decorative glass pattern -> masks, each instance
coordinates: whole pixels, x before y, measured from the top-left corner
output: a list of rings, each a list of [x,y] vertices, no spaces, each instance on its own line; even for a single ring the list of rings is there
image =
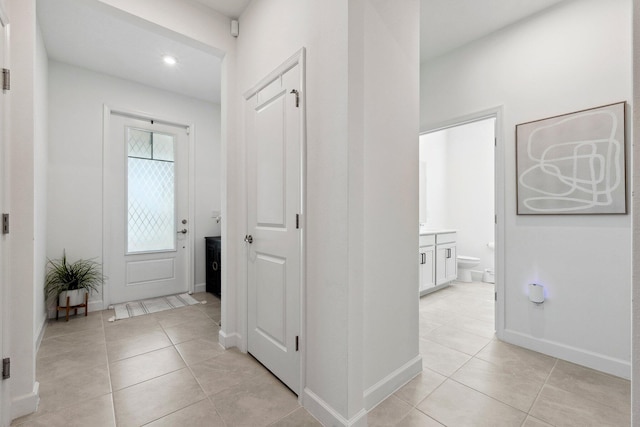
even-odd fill
[[[174,139],[172,135],[161,134],[153,133],[153,158],[159,160],[170,161],[174,161]]]
[[[131,157],[145,158],[152,159],[152,133],[150,132],[134,129],[128,129],[128,145],[129,149],[128,154]]]
[[[156,142],[160,136],[163,141],[159,144],[163,158],[173,157],[173,137],[168,135],[161,135],[151,132],[129,129],[128,136],[129,157],[128,162],[128,238],[127,253],[174,250],[176,245],[175,201],[175,165],[173,161],[161,160],[156,159]],[[149,151],[145,152],[148,143]]]

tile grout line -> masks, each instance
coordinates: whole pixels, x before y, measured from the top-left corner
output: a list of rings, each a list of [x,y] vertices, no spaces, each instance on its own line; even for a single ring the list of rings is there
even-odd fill
[[[100,312],[102,329],[102,332],[104,343],[106,359],[107,371],[109,382],[110,393],[109,393],[111,401],[111,409],[113,420],[114,426],[117,426],[116,410],[115,405],[114,393],[113,386],[111,378],[111,372],[110,365],[109,354],[107,346],[106,333],[104,322],[105,322],[104,316],[102,312]]]
[[[453,378],[454,375],[474,359],[481,360],[477,355],[496,340],[495,331],[492,338],[489,338],[478,335],[465,329],[453,326],[449,326],[455,329],[484,339],[488,339],[490,340],[473,354],[469,354],[452,348],[420,336],[421,339],[440,345],[450,350],[456,351],[465,355],[470,356],[470,358],[463,363],[454,371],[449,375],[445,375],[445,380],[436,387],[426,396],[415,405],[414,408],[426,416],[441,424],[442,422],[416,407],[426,400],[449,380],[461,385],[462,386],[479,393],[495,401],[510,407],[520,412],[524,412],[499,400],[473,388],[461,383]],[[456,295],[448,295],[447,298],[456,297]],[[428,369],[441,375],[442,374],[427,367]],[[471,318],[472,320],[483,321],[475,318]],[[455,318],[465,315],[456,315]],[[524,421],[528,415],[525,413]]]
[[[559,359],[558,358],[554,358],[555,360],[552,368],[551,368],[538,392],[527,412],[527,416],[530,416],[535,418],[537,418],[530,414],[535,405],[538,401],[543,390],[556,367],[558,363]],[[541,420],[549,424],[551,424],[545,420]]]
[[[217,407],[211,398],[211,397],[204,389],[201,383],[193,371],[191,365],[185,359],[181,352],[175,347],[179,344],[182,344],[182,342],[177,344],[173,342],[167,333],[164,326],[158,322],[164,333],[166,334],[175,350],[183,361],[186,367],[205,397],[203,400],[208,400],[211,405],[218,416],[225,426],[227,426],[227,423],[219,412]],[[198,307],[199,311],[208,318],[212,320],[208,315],[201,310],[199,306]],[[225,353],[221,353],[221,354],[206,360],[209,360],[217,357]],[[199,401],[185,407],[185,408],[197,403],[202,402]],[[188,340],[193,342],[195,340]],[[178,410],[185,409],[182,408]],[[164,416],[168,416],[168,414]]]
[[[171,344],[168,346],[146,352],[116,361],[115,363],[135,357],[147,354],[164,349],[171,348],[176,352],[184,364],[184,367],[179,368],[148,379],[135,384],[130,385],[121,389],[122,390],[157,379],[176,372],[186,368],[194,380],[195,381],[205,397],[202,399],[177,409],[169,413],[165,414],[146,423],[143,425],[146,425],[162,419],[172,414],[183,410],[204,400],[208,399],[207,393],[203,390],[201,385],[198,381],[190,367],[182,355],[175,346],[183,342],[177,344],[173,341],[160,321],[153,313],[148,313],[150,316],[156,323],[165,335]],[[171,326],[177,326],[187,322],[186,321],[180,324]]]
[[[101,310],[94,314],[94,319],[82,321],[79,317],[77,323],[60,325],[60,330],[56,330],[54,335],[44,338],[41,342],[55,344],[62,339],[68,339],[75,334],[80,337],[91,337],[91,348],[101,349],[104,355],[101,362],[94,362],[88,369],[104,369],[107,376],[108,385],[103,393],[75,401],[87,402],[98,399],[107,399],[104,403],[110,405],[105,414],[109,419],[109,424],[117,425],[117,410],[114,397],[115,392],[111,371],[111,359],[109,353],[109,343],[106,336],[110,326],[107,322],[106,310]],[[164,347],[112,361],[115,363],[156,351],[172,347],[174,352],[177,352],[183,362],[185,367],[189,367],[176,346],[180,343],[175,344],[168,335],[165,327],[160,324],[160,320],[151,314],[150,326],[158,325],[171,344]],[[36,420],[42,420],[49,419],[44,417],[51,417],[65,409],[62,407],[58,407],[39,413],[35,412],[18,423],[11,424],[16,426],[30,423]],[[219,327],[213,318],[203,311],[198,310],[204,319]],[[196,402],[190,403],[187,407],[202,401],[208,398],[207,394],[202,389],[204,398]],[[178,370],[172,371],[153,378],[158,378]],[[49,328],[50,319],[45,327]],[[50,356],[60,357],[56,353]],[[51,384],[45,378],[45,384]],[[195,377],[190,369],[191,376]],[[40,353],[41,347],[36,353]],[[44,367],[40,362],[40,368]]]

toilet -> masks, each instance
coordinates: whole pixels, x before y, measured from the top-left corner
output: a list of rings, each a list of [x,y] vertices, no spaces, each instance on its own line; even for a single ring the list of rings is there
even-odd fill
[[[480,263],[480,259],[475,257],[465,256],[457,256],[457,263],[458,271],[457,280],[463,282],[472,282],[471,268],[476,267]]]

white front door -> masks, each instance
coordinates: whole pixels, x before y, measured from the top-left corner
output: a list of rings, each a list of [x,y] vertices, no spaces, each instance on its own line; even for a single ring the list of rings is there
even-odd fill
[[[247,99],[246,110],[247,127],[248,231],[248,299],[248,351],[297,394],[300,388],[300,354],[298,350],[298,339],[300,332],[300,309],[302,237],[298,215],[302,213],[301,177],[302,163],[302,140],[301,135],[302,105],[299,101],[301,81],[300,63],[257,90]]]
[[[109,302],[116,303],[137,300],[185,292],[189,291],[190,240],[192,226],[189,222],[188,135],[186,128],[162,124],[112,113],[109,117],[108,134],[105,139],[105,272],[109,289]]]

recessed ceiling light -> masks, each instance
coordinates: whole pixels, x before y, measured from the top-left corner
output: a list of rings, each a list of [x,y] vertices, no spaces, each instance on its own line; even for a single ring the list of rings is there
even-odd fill
[[[176,58],[172,56],[168,55],[164,55],[163,58],[163,62],[168,65],[175,65],[177,62]]]

